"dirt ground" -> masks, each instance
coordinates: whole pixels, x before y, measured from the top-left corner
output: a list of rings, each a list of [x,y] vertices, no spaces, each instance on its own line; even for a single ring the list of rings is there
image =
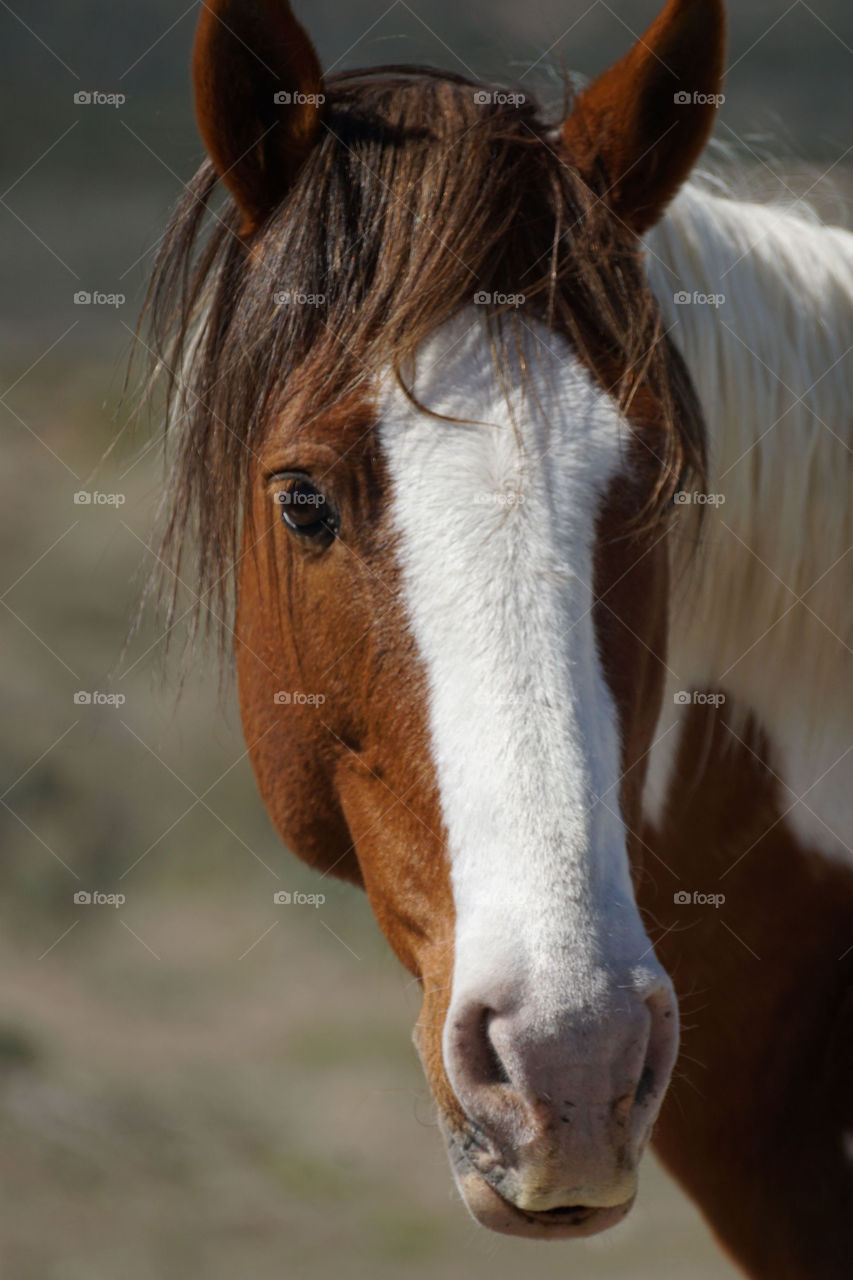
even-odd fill
[[[685,1200],[651,1163],[646,1169],[639,1204],[625,1226],[595,1242],[541,1247],[489,1235],[471,1222],[456,1195],[409,1035],[417,998],[356,904],[335,901],[333,937],[314,915],[290,913],[241,960],[240,956],[276,918],[272,905],[201,892],[164,901],[144,897],[102,919],[83,921],[41,961],[36,954],[45,937],[2,953],[5,997],[2,1083],[0,1087],[0,1255],[9,1280],[182,1280],[190,1273],[211,1280],[345,1277],[496,1278],[527,1270],[538,1277],[722,1280],[731,1274]]]

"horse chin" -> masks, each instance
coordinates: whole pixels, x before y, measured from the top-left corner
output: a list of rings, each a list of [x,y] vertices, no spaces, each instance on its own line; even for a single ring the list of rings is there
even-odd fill
[[[539,1240],[566,1240],[592,1236],[607,1230],[622,1221],[633,1206],[634,1196],[621,1205],[602,1207],[571,1205],[540,1212],[520,1209],[502,1196],[480,1175],[473,1170],[466,1174],[457,1173],[456,1180],[469,1212],[480,1225],[498,1233]]]
[[[614,1227],[624,1219],[634,1204],[634,1193],[622,1203],[602,1206],[572,1204],[540,1211],[520,1207],[505,1197],[479,1172],[472,1166],[456,1137],[444,1130],[455,1179],[466,1206],[477,1223],[497,1233],[538,1240],[567,1240],[593,1236]]]

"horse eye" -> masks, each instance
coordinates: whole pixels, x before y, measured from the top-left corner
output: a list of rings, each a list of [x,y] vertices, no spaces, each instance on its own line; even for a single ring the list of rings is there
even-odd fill
[[[282,519],[287,528],[301,537],[323,546],[329,545],[336,535],[338,526],[337,517],[328,499],[304,476],[292,475],[281,478],[283,483],[276,493],[276,502],[280,505]]]

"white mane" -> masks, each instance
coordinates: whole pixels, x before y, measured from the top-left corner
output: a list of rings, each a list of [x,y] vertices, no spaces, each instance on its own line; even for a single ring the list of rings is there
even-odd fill
[[[701,546],[690,564],[696,507],[684,506],[678,514],[685,534],[675,555],[669,665],[673,674],[657,737],[676,724],[683,710],[672,701],[677,690],[720,690],[727,695],[735,734],[752,711],[771,740],[771,766],[791,791],[782,791],[783,808],[793,805],[787,819],[807,843],[851,859],[853,724],[853,233],[823,224],[807,212],[725,198],[689,183],[647,240],[649,274],[668,328],[686,359],[705,412],[710,446],[709,494],[724,496],[723,505],[707,506]],[[678,733],[673,730],[653,754],[647,800],[650,817],[660,816]],[[690,295],[690,302],[675,301],[680,290]],[[719,306],[701,299],[722,294]]]

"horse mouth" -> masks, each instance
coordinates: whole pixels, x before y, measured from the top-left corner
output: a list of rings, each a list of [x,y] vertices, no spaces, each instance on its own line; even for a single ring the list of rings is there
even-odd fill
[[[469,1212],[480,1225],[498,1233],[533,1239],[564,1240],[588,1237],[605,1231],[622,1221],[634,1205],[634,1194],[618,1205],[594,1206],[577,1203],[541,1210],[522,1208],[504,1196],[472,1164],[452,1142],[450,1148],[455,1179]]]
[[[498,1233],[533,1239],[562,1240],[577,1239],[598,1234],[616,1225],[624,1219],[634,1203],[634,1197],[620,1205],[603,1207],[574,1204],[541,1211],[522,1209],[505,1198],[479,1175],[473,1172],[459,1179],[459,1184],[468,1209],[479,1224]]]

